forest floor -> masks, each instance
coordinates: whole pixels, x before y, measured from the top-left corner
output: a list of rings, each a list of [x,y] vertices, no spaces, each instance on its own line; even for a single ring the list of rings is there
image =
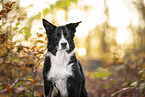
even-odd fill
[[[145,56],[143,55],[139,56],[135,56],[133,55],[132,57],[126,56],[129,58],[127,59],[116,59],[110,62],[109,62],[105,60],[91,60],[90,62],[80,61],[82,62],[86,78],[86,88],[90,97],[145,97]],[[43,97],[44,95],[44,88],[42,74],[42,69],[39,69],[37,75],[39,78],[39,80],[35,83],[31,84],[36,86],[35,87],[34,89],[37,95],[34,96],[37,97]],[[22,91],[16,94],[13,93],[13,95],[17,95],[15,97],[19,97],[18,95],[25,95],[26,94],[26,90],[21,87]],[[5,93],[0,95],[0,97],[13,97],[9,94],[8,96],[6,91]],[[21,96],[24,97],[31,97],[29,96]],[[12,88],[13,91],[16,88]]]
[[[143,89],[139,89],[134,87],[132,89],[132,86],[138,85],[135,83],[139,80],[138,77],[138,73],[135,68],[135,64],[131,63],[128,63],[126,64],[120,60],[117,60],[112,63],[109,63],[110,66],[111,64],[109,72],[111,72],[111,74],[106,77],[99,77],[94,76],[98,68],[102,68],[102,71],[102,73],[106,74],[103,71],[107,69],[103,69],[107,67],[104,65],[103,66],[98,64],[98,67],[95,63],[94,66],[92,63],[90,66],[91,61],[88,65],[83,66],[84,68],[85,73],[86,77],[86,88],[88,92],[89,96],[90,97],[124,97],[145,97],[145,90],[144,86]],[[43,94],[43,86],[40,88],[39,86],[36,91],[38,91]],[[96,63],[106,64],[105,62],[101,62],[97,61]],[[81,62],[84,63],[85,65],[85,62]],[[101,75],[103,76],[103,74]],[[112,68],[114,69],[111,69]]]

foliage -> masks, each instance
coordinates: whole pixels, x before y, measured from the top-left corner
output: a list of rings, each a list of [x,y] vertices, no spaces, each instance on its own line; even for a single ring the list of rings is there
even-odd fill
[[[17,2],[13,2],[11,3],[6,3],[3,10],[0,11],[0,21],[2,17],[3,19],[5,17],[6,19],[6,15],[10,10],[11,12],[13,5]]]
[[[43,34],[37,34],[37,40],[33,40],[33,45],[27,46],[22,45],[22,41],[28,41],[31,36],[31,28],[27,27],[21,27],[22,22],[25,17],[25,13],[21,16],[15,14],[14,17],[8,15],[13,9],[15,2],[11,2],[13,3],[8,3],[4,4],[4,8],[0,12],[0,17],[1,21],[0,28],[0,94],[4,94],[4,96],[8,96],[12,97],[17,96],[27,97],[42,96],[44,92],[39,93],[36,87],[43,87],[42,83],[42,79],[39,73],[39,71],[44,59],[44,52],[45,50],[44,41],[39,38],[44,38]],[[114,55],[110,52],[109,54],[102,59],[105,65],[96,69],[95,71],[88,71],[86,74],[87,89],[89,93],[90,97],[104,97],[104,96],[108,97],[108,95],[114,97],[130,96],[131,97],[143,97],[145,94],[145,57],[144,52],[139,52],[137,55],[135,51],[134,54],[126,53],[126,57],[122,59],[116,58],[116,51]],[[59,0],[54,4],[49,6],[51,8],[47,8],[42,11],[42,15],[45,17],[48,13],[56,13],[56,9],[62,9],[67,11],[71,3],[77,3],[77,0]],[[114,40],[114,39],[110,42],[111,44],[107,44],[104,40],[106,35],[110,32],[111,39],[115,31],[116,33],[116,28],[112,28],[105,22],[101,27],[96,28],[96,32],[102,33],[101,42],[104,52],[106,47],[110,46]],[[12,41],[16,35],[16,37],[24,36],[24,38],[16,41]],[[41,13],[37,13],[39,14],[34,19],[41,19]],[[97,54],[93,52],[98,50],[90,48],[93,54]],[[142,31],[141,39],[143,41],[144,35]],[[114,46],[117,46],[117,43],[114,43]],[[13,10],[17,12],[18,14],[17,10]]]
[[[16,2],[8,2],[10,3],[2,4],[4,6],[3,10],[0,11],[0,18],[2,23],[0,25],[0,94],[2,94],[7,95],[12,97],[15,96],[19,96],[26,97],[26,96],[30,97],[39,96],[43,95],[43,90],[41,93],[37,91],[36,92],[36,87],[42,83],[41,77],[36,75],[39,73],[39,69],[44,60],[44,50],[45,52],[44,40],[40,40],[45,37],[43,34],[37,34],[37,40],[33,40],[34,44],[30,46],[26,46],[22,45],[23,40],[24,41],[28,41],[31,36],[31,27],[22,27],[22,23],[24,19],[28,16],[24,13],[22,16],[19,12],[19,8],[13,9],[13,7]],[[71,3],[77,3],[77,0],[67,0],[69,1],[61,0],[57,0],[55,4],[51,5],[50,4],[50,8],[51,9],[47,8],[42,11],[42,15],[45,17],[49,12],[51,12],[57,8],[58,9],[64,9],[66,10]],[[39,14],[33,17],[36,19],[41,19],[41,13],[38,13]],[[13,12],[13,17],[9,15],[9,12]],[[16,40],[15,41],[15,37],[20,39]],[[22,35],[25,38],[21,38]],[[31,24],[32,20],[31,22],[28,22]]]
[[[140,52],[136,54],[131,53],[133,54],[128,53],[123,59],[119,59],[115,58],[108,61],[108,59],[101,59],[104,60],[105,67],[98,67],[96,71],[92,72],[87,72],[86,75],[90,78],[87,78],[87,82],[88,80],[87,86],[90,92],[90,97],[102,97],[103,95],[107,97],[144,97],[145,93],[144,90],[145,92],[145,54],[141,52]],[[96,85],[94,88],[94,84]],[[106,78],[105,76],[106,74]],[[93,91],[95,92],[92,92]]]
[[[108,70],[104,68],[98,67],[100,68],[96,68],[98,69],[94,72],[87,72],[87,75],[91,77],[92,78],[106,78],[111,75],[111,71]]]
[[[127,66],[130,66],[128,67],[136,71],[137,75],[135,76],[137,77],[136,80],[127,81],[123,82],[122,87],[123,85],[122,89],[119,90],[114,93],[112,93],[112,97],[115,97],[120,94],[123,95],[125,94],[126,96],[126,92],[131,92],[129,91],[133,92],[130,94],[135,95],[132,97],[142,97],[145,93],[144,94],[145,88],[145,56],[144,54],[140,54],[140,52],[138,56],[134,55],[125,57],[126,58],[125,62],[126,61]]]
[[[66,0],[68,1],[64,0],[60,0],[56,1],[57,2],[53,5],[51,5],[51,9],[57,8],[60,9],[67,9],[71,4],[72,3],[77,3],[78,0]]]
[[[11,23],[7,21],[9,21],[9,19],[5,20],[0,26],[0,69],[0,92],[1,94],[6,93],[10,96],[27,96],[31,97],[43,95],[44,94],[39,94],[35,89],[35,85],[39,83],[41,77],[37,76],[38,70],[39,67],[40,69],[40,66],[44,59],[44,46],[38,45],[40,46],[35,46],[35,45],[30,47],[21,45],[21,42],[19,41],[14,42],[12,41],[14,34],[21,34],[26,36],[25,39],[27,39],[31,36],[30,31],[30,29],[26,27],[20,28],[20,22],[19,17],[15,16],[11,21]],[[6,14],[1,13],[1,18],[4,20],[8,14],[8,12],[4,13]],[[36,40],[36,42],[34,43],[38,44],[45,43],[41,40]],[[15,19],[18,19],[18,22],[14,25],[16,26],[11,26]],[[5,6],[14,4],[12,3],[14,2],[5,4]],[[38,34],[37,37],[43,37],[43,35],[42,34]],[[9,6],[10,8],[12,7],[10,6]],[[4,10],[0,11],[3,12],[3,11]]]

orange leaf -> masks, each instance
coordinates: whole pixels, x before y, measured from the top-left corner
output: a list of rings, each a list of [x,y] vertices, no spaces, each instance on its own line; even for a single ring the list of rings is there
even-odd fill
[[[24,49],[23,48],[23,52],[28,53],[30,53]]]
[[[0,39],[0,42],[3,42],[4,39]]]
[[[3,88],[4,86],[8,91],[10,94],[12,91],[9,86],[8,86],[5,84],[3,84]]]
[[[44,43],[42,40],[37,40],[37,42]]]
[[[30,49],[33,50],[37,47],[35,46],[34,46]]]
[[[31,86],[38,82],[38,80],[34,80],[32,81],[27,85],[30,86]]]
[[[0,13],[1,18],[2,17],[7,17],[5,16],[6,10],[1,10]]]
[[[13,4],[17,3],[15,2],[11,2],[13,3],[7,3],[6,2],[5,7],[10,8],[11,8]]]
[[[25,63],[29,65],[30,64],[26,59]]]
[[[29,49],[31,49],[27,46],[26,46],[23,48]]]
[[[41,50],[40,52],[39,50],[37,54],[44,54],[44,50]]]
[[[7,7],[11,7],[11,4],[10,3],[6,3],[5,6]]]
[[[0,15],[7,12],[5,11],[7,10],[1,10],[0,13]]]
[[[17,2],[12,2],[11,5],[16,3]]]
[[[45,37],[45,40],[47,40],[47,37]]]
[[[39,46],[37,49],[39,50],[43,48],[45,48],[45,46],[41,45],[43,46]]]
[[[143,65],[143,68],[145,68],[145,62]]]
[[[43,34],[37,34],[38,37],[43,37]]]
[[[22,17],[17,18],[18,20],[19,21],[25,19]]]

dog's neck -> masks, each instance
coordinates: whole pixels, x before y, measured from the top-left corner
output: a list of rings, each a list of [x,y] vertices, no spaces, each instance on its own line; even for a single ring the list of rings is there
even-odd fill
[[[57,56],[57,53],[60,52],[65,52],[69,54],[70,53],[75,52],[75,47],[72,47],[68,50],[64,50],[58,51],[57,48],[53,49],[54,48],[49,47],[49,43],[47,46],[48,50],[47,53],[48,51],[47,56],[49,52],[50,53],[55,56]]]
[[[52,54],[51,52],[47,52],[47,56],[51,56],[50,57],[52,61],[55,60],[56,60],[61,63],[61,62],[68,61],[70,60],[71,56],[73,56],[75,53],[75,49],[73,50],[69,53],[65,50],[58,51],[57,50],[56,55]]]

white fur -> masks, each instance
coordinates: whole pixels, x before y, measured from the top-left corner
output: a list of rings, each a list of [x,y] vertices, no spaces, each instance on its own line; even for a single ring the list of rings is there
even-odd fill
[[[56,86],[59,90],[61,94],[63,97],[67,97],[68,96],[67,89],[67,77],[73,75],[72,68],[73,63],[72,63],[68,65],[68,61],[69,62],[71,57],[74,53],[75,52],[74,50],[70,53],[68,53],[64,50],[60,50],[62,51],[58,51],[56,54],[56,55],[55,57],[52,53],[48,52],[47,55],[48,56],[50,56],[51,62],[51,66],[50,70],[47,75],[49,80],[51,79],[51,80],[55,82]]]
[[[62,50],[61,42],[62,43],[67,43],[67,47],[66,45],[67,48],[65,49],[69,49],[69,45],[67,40],[65,38],[63,34],[63,31],[61,29],[61,38],[58,44],[58,50]]]

